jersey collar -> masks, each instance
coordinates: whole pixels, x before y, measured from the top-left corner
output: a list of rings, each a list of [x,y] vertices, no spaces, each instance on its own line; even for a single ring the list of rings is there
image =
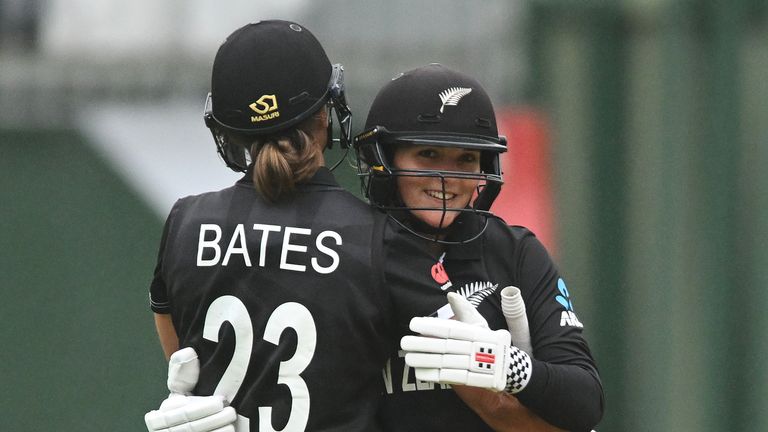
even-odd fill
[[[314,174],[312,178],[305,182],[305,184],[310,185],[333,186],[339,186],[335,178],[331,172],[328,168],[323,166]]]
[[[309,187],[316,186],[336,187],[340,187],[330,170],[326,167],[320,167],[317,171],[310,179],[304,182],[297,184],[297,188],[302,189]],[[237,183],[241,184],[252,185],[253,171],[253,166],[251,165],[246,172],[243,177],[240,178]]]

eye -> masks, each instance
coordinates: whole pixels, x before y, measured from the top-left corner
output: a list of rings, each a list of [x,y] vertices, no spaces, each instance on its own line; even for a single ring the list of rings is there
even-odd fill
[[[417,156],[425,158],[432,159],[436,158],[438,154],[436,150],[429,148],[425,148],[427,149],[422,149],[418,151]]]
[[[479,160],[479,154],[476,152],[468,152],[462,154],[458,160],[462,163],[469,164],[473,164],[478,162]]]

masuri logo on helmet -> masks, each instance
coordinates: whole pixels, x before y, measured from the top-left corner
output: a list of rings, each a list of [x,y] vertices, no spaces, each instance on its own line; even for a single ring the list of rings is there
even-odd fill
[[[251,122],[253,123],[271,119],[279,117],[280,115],[277,102],[276,95],[272,94],[273,95],[263,95],[255,102],[250,104],[249,108],[259,115],[251,116]],[[270,113],[269,116],[265,114]]]

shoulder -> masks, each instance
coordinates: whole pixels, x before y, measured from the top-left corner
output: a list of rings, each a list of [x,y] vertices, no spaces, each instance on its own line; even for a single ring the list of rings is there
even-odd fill
[[[385,216],[384,214],[350,192],[342,188],[333,190],[332,189],[333,199],[336,203],[343,206],[344,208],[358,212],[374,215]]]
[[[368,225],[372,224],[383,225],[382,221],[386,218],[386,215],[379,211],[357,196],[340,187],[309,190],[299,193],[294,203],[302,208],[313,212],[319,217],[323,217],[333,223],[353,226]]]
[[[255,193],[252,187],[248,187],[247,185],[235,184],[235,185],[216,191],[211,191],[193,195],[186,196],[179,199],[174,206],[174,208],[185,209],[199,205],[214,204],[225,199],[229,199],[237,193],[247,193],[249,189],[251,193]]]
[[[483,236],[483,246],[486,252],[495,255],[504,255],[518,264],[527,263],[537,265],[543,265],[552,261],[550,253],[537,237],[534,232],[524,226],[508,225],[502,220],[498,218],[492,218],[489,222],[488,228]]]
[[[232,201],[232,197],[235,192],[235,185],[221,190],[186,196],[179,199],[174,203],[168,215],[166,223],[167,229],[172,232],[190,218],[197,217],[201,215],[208,215],[215,214],[221,210],[229,207],[228,203]]]
[[[197,194],[193,194],[181,197],[176,199],[169,212],[169,215],[174,215],[196,205],[210,201],[219,199],[223,196],[227,195],[231,195],[239,184],[236,184],[220,190],[202,192]]]
[[[494,243],[503,242],[513,242],[516,244],[521,244],[529,242],[539,243],[534,232],[527,228],[527,227],[515,225],[509,225],[503,220],[497,217],[489,218],[488,225],[486,232],[483,237],[488,242]]]

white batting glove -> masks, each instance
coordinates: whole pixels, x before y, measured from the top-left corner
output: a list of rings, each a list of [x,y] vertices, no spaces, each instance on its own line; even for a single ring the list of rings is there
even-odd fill
[[[149,432],[235,432],[234,423],[237,417],[235,411],[222,396],[189,396],[197,383],[199,375],[199,362],[197,354],[193,348],[189,347],[178,351],[171,355],[169,363],[168,382],[168,387],[171,393],[161,404],[158,410],[149,411],[145,416],[145,422]]]
[[[454,312],[456,320],[448,320],[430,317],[414,317],[410,323],[410,329],[422,336],[406,336],[401,339],[401,347],[405,352],[405,363],[415,369],[417,379],[436,383],[465,385],[518,394],[530,380],[531,368],[531,359],[526,353],[511,345],[511,336],[508,330],[490,330],[485,320],[467,300],[457,293],[448,293],[448,300]]]

